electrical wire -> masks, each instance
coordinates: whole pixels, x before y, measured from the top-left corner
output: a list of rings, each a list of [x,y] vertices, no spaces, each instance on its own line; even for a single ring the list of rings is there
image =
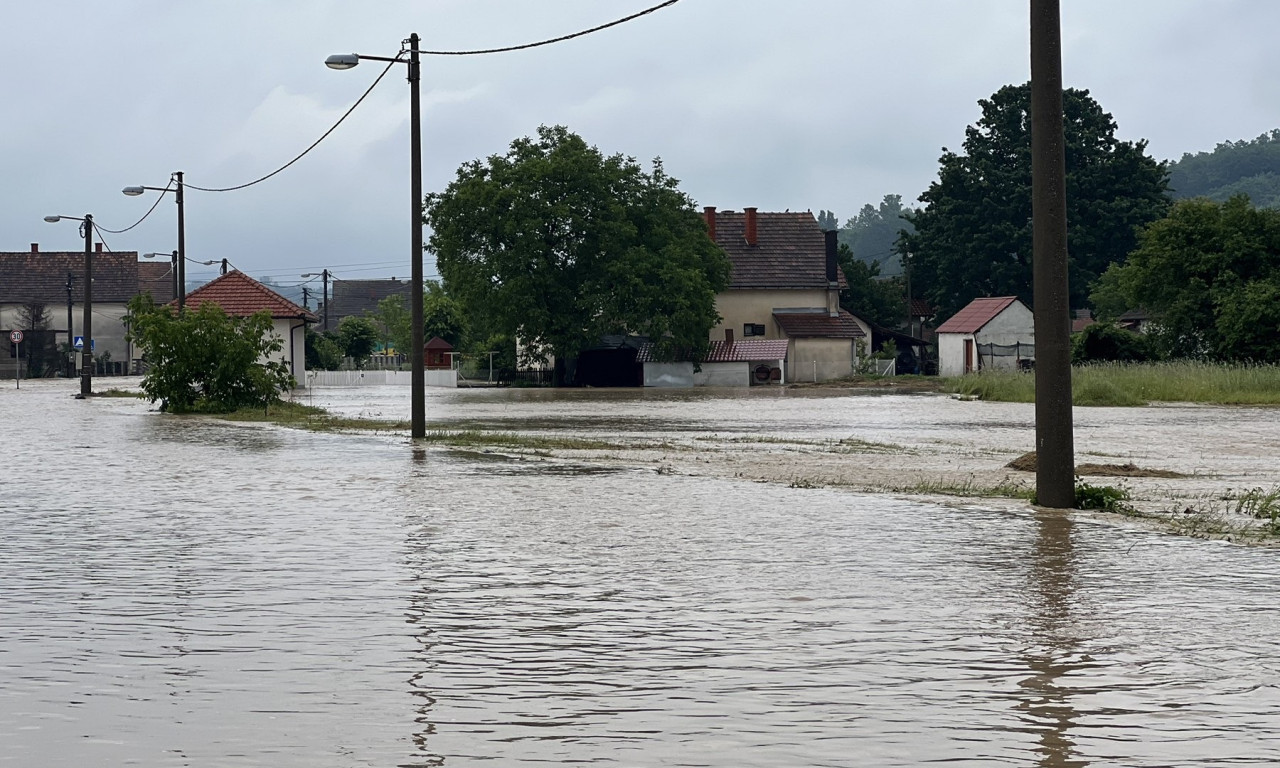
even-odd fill
[[[420,51],[422,55],[456,56],[490,54],[524,50],[566,41],[587,35],[631,21],[675,4],[678,0],[665,0],[664,2],[625,17],[592,28],[550,39],[526,44],[499,48],[459,51]],[[322,135],[302,152],[287,163],[274,171],[259,178],[243,184],[221,188],[203,187],[186,183],[186,188],[207,192],[226,192],[240,190],[265,181],[282,172],[300,160],[329,136],[365,99],[386,75],[394,64],[400,62],[407,51],[402,50],[393,61],[388,62],[387,66],[355,103]]]
[[[95,222],[95,229],[114,234],[123,234],[133,229],[147,219],[158,206],[164,195],[172,188],[173,180],[171,175],[168,185],[157,196],[156,200],[148,211],[138,220],[130,226],[120,230],[113,230],[101,227]]]
[[[186,183],[184,187],[205,192],[226,192],[240,190],[258,184],[271,178],[285,170],[300,160],[329,136],[365,99],[387,74],[393,65],[399,61],[399,55],[395,60],[389,62],[383,71],[349,109],[322,135],[302,152],[287,163],[279,168],[255,180],[239,185],[222,188],[208,188]]]
[[[460,56],[489,54],[509,52],[529,49],[566,41],[587,35],[625,23],[673,5],[680,0],[666,0],[666,1],[636,13],[599,26],[562,36],[537,42],[507,47],[487,49],[458,51],[445,51],[429,50],[419,51],[424,55],[447,56]]]

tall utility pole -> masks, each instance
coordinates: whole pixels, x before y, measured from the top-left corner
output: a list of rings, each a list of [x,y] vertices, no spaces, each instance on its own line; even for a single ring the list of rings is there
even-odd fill
[[[323,305],[322,328],[326,333],[329,329],[329,285],[331,273],[326,267],[321,273],[305,273],[299,276],[303,278],[313,278],[317,276],[322,277],[322,299]],[[304,295],[306,290],[304,286]]]
[[[73,375],[74,371],[73,323],[73,273],[69,271],[67,274],[66,289],[67,293],[67,346],[68,354],[66,371],[68,376]]]
[[[173,173],[176,180],[175,200],[177,208],[177,264],[178,268],[177,275],[179,289],[177,295],[179,314],[185,306],[186,288],[185,265],[186,260],[185,243],[184,183],[182,171]]]
[[[86,214],[83,220],[85,247],[84,261],[85,265],[83,319],[83,344],[81,360],[81,391],[77,398],[82,399],[92,396],[93,357],[92,312],[93,269],[93,220],[91,214]]]
[[[411,439],[422,439],[426,437],[425,420],[424,302],[422,184],[419,45],[419,36],[414,32],[409,36],[410,58],[408,65],[408,80],[411,92],[411,219],[412,223],[411,300],[411,342],[413,347],[410,351],[411,369]]]
[[[1067,509],[1075,506],[1071,371],[1069,340],[1069,312],[1064,131],[1062,92],[1060,0],[1030,0],[1030,16],[1033,245],[1035,346],[1037,501],[1042,506]]]
[[[309,309],[309,288],[303,284],[302,288],[303,304],[304,309]]]

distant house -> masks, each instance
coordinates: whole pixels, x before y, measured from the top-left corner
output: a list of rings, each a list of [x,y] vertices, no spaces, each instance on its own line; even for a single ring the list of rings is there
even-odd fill
[[[1002,297],[987,297],[975,299],[936,329],[940,376],[956,376],[984,368],[1016,369],[1029,366],[1035,357],[1034,340],[1034,318],[1030,309],[1014,296]]]
[[[836,232],[823,232],[811,212],[758,212],[756,208],[745,208],[742,212],[718,211],[713,206],[703,209],[709,235],[724,250],[732,265],[729,287],[716,296],[716,307],[723,321],[711,331],[712,340],[733,347],[736,334],[741,333],[741,340],[787,341],[784,369],[777,381],[820,381],[847,376],[853,371],[859,348],[871,343],[871,325],[840,308],[839,292],[848,285],[836,257]]]
[[[318,321],[313,313],[281,296],[242,272],[232,270],[188,294],[185,301],[188,309],[197,310],[206,302],[219,305],[228,316],[245,317],[264,311],[271,314],[273,333],[284,342],[278,358],[288,365],[291,373],[301,387],[306,381],[305,354],[305,328],[307,324]]]
[[[32,243],[28,252],[0,252],[0,329],[31,331],[32,313],[43,314],[43,325],[50,335],[52,345],[70,343],[75,336],[83,336],[84,251],[41,251],[37,243]],[[127,366],[134,350],[125,338],[126,330],[123,321],[128,302],[139,293],[151,292],[158,302],[172,298],[171,279],[159,277],[168,271],[171,265],[141,262],[135,251],[106,252],[99,242],[94,252],[93,329],[93,350],[103,373],[128,373]]]
[[[1127,311],[1116,318],[1116,325],[1120,327],[1135,333],[1144,334],[1150,330],[1151,323],[1149,314],[1144,309],[1136,309]]]
[[[336,329],[343,318],[354,316],[360,317],[376,313],[380,302],[391,296],[403,296],[405,308],[409,308],[410,282],[391,278],[389,279],[362,279],[358,280],[332,279],[331,292],[327,308],[322,302],[317,309],[317,315],[327,321],[329,330]]]
[[[1096,323],[1090,309],[1078,309],[1072,311],[1072,318],[1070,332],[1075,333],[1083,332],[1088,327]]]

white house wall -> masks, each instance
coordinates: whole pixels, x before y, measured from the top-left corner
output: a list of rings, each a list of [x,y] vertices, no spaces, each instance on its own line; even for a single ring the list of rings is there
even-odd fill
[[[1019,301],[1015,301],[975,333],[975,341],[977,345],[995,344],[1008,346],[1019,344],[1034,348],[1034,313]],[[1017,357],[1013,355],[990,357],[977,353],[982,359],[982,365],[987,368],[1013,370],[1017,368]]]
[[[939,376],[959,376],[965,373],[966,369],[964,357],[965,347],[965,340],[974,342],[974,334],[940,333],[937,337],[937,345],[939,360]],[[971,369],[977,370],[976,349],[969,363]],[[971,344],[971,349],[976,345]]]

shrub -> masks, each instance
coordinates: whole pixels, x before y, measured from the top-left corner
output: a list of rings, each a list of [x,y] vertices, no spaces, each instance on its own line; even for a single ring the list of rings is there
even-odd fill
[[[126,318],[129,340],[141,347],[150,367],[141,384],[142,391],[151,402],[159,401],[162,412],[228,412],[244,407],[262,407],[278,400],[280,392],[296,384],[286,363],[275,358],[284,342],[272,332],[272,320],[266,312],[242,318],[229,316],[216,304],[207,301],[194,311],[187,308],[178,313],[169,307],[156,307],[148,293],[131,300]]]
[[[1150,339],[1109,323],[1094,323],[1072,337],[1072,364],[1101,361],[1126,362],[1143,362],[1156,359]]]

